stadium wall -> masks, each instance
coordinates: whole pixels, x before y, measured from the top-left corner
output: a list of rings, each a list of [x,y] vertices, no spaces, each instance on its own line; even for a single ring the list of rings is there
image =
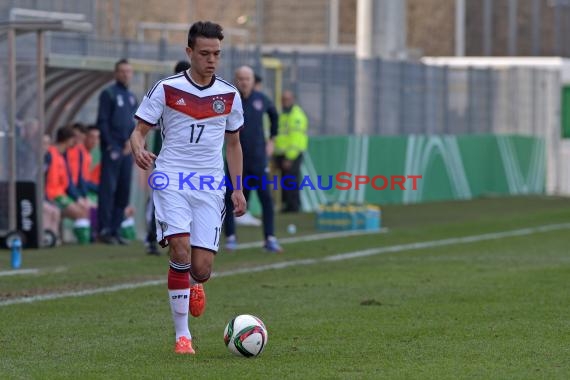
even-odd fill
[[[315,191],[305,186],[302,191],[303,208],[307,211],[315,210],[320,204],[332,202],[387,204],[400,204],[448,200],[462,200],[491,195],[545,194],[546,166],[545,144],[543,138],[514,135],[489,135],[464,136],[444,135],[412,135],[404,137],[373,136],[321,137],[311,139],[309,150],[305,157],[302,174],[311,178],[335,176],[340,172],[352,173],[352,187],[347,190],[332,189],[325,191],[319,190],[315,181]],[[376,190],[369,184],[356,189],[354,185],[356,175],[376,176],[381,174],[387,178],[396,175],[421,175],[422,179],[417,182],[417,189],[413,191],[411,181],[407,180],[404,191],[396,186],[394,190]],[[323,178],[323,184],[328,184]]]
[[[305,212],[316,211],[322,204],[337,203],[404,204],[452,200],[465,200],[486,196],[545,195],[546,171],[546,145],[543,138],[517,135],[503,135],[484,134],[480,135],[411,135],[402,137],[380,136],[332,136],[311,138],[308,150],[305,154],[301,177],[310,179],[313,189],[306,181],[301,191],[302,207]],[[385,190],[376,190],[369,184],[355,188],[355,175],[364,175],[370,178],[382,175],[389,180],[394,176],[422,175],[414,191],[411,179],[406,180],[403,191],[396,186],[390,191],[391,182]],[[260,214],[258,199],[254,195],[250,201],[249,210],[256,215]],[[351,173],[351,178],[344,174],[342,184],[335,180],[338,173]],[[332,190],[320,190],[318,180],[321,179],[321,188],[327,188],[332,175]],[[348,187],[346,180],[350,180],[352,184],[348,190],[339,190],[335,186]],[[376,182],[377,187],[382,187],[384,181],[380,179]]]
[[[320,205],[330,203],[404,204],[448,200],[465,200],[485,196],[503,196],[545,193],[546,164],[545,145],[543,138],[512,135],[486,135],[464,136],[438,135],[411,135],[406,137],[360,136],[341,137],[337,136],[312,138],[302,168],[302,177],[309,176],[315,190],[305,185],[301,192],[303,210],[309,212],[317,210]],[[355,188],[355,175],[365,175],[372,177],[382,175],[388,178],[397,175],[421,175],[422,179],[417,181],[417,190],[413,190],[411,180],[406,181],[405,190],[376,190],[369,184]],[[335,176],[341,172],[351,173],[352,188],[347,190],[336,190]],[[261,211],[254,191],[248,207],[253,214],[258,215]],[[333,176],[333,189],[319,191],[317,182],[320,175],[322,187],[328,187],[328,177]],[[377,181],[378,186],[382,186],[382,181]],[[346,182],[339,184],[346,188]]]

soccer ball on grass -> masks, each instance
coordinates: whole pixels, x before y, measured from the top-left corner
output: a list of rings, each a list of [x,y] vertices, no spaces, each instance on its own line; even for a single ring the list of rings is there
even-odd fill
[[[245,315],[239,315],[229,321],[224,330],[224,340],[225,344],[231,352],[238,356],[247,357],[255,357],[262,353],[267,344],[268,338],[268,332],[263,322],[258,318],[252,315],[243,314]]]

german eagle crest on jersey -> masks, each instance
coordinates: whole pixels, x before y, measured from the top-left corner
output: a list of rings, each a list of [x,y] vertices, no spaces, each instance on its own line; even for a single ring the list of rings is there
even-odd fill
[[[218,114],[223,114],[225,111],[225,104],[223,100],[217,99],[216,101],[215,99],[212,105],[213,110]]]

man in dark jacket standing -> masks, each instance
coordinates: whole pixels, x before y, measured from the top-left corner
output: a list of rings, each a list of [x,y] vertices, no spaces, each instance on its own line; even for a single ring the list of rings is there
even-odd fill
[[[278,125],[278,114],[276,108],[269,98],[262,93],[254,90],[254,73],[252,68],[248,66],[242,66],[236,70],[235,77],[236,85],[241,95],[244,114],[244,127],[240,133],[240,139],[243,155],[243,165],[244,185],[243,192],[247,200],[252,189],[256,189],[262,208],[263,233],[265,241],[264,247],[267,252],[278,253],[283,251],[274,234],[274,215],[273,202],[271,196],[271,186],[263,182],[267,180],[268,168],[268,159],[273,153],[273,139],[277,135]],[[226,194],[226,206],[227,210],[224,222],[226,239],[226,249],[233,250],[237,249],[237,241],[230,189]],[[263,119],[266,112],[270,120],[270,132],[267,142],[264,134]]]
[[[101,180],[99,189],[98,212],[99,240],[107,244],[127,244],[119,235],[119,229],[124,216],[124,211],[129,203],[131,176],[133,161],[130,150],[129,138],[135,126],[134,115],[138,106],[137,98],[128,88],[133,75],[133,70],[127,59],[122,59],[115,64],[115,83],[104,89],[100,95],[97,122],[101,138]]]

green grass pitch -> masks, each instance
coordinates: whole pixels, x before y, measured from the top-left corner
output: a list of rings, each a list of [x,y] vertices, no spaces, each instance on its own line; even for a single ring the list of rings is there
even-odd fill
[[[375,248],[502,232],[570,222],[570,199],[521,197],[383,207],[383,224],[390,229],[388,233],[319,240],[285,245],[286,252],[281,255],[266,254],[256,247],[231,254],[221,251],[216,258],[215,272],[225,274],[206,283],[208,302],[204,316],[189,320],[197,356],[176,356],[173,352],[173,331],[165,283],[126,290],[4,306],[2,302],[40,295],[55,294],[166,279],[167,257],[147,257],[140,242],[127,247],[88,246],[66,246],[55,249],[24,252],[24,267],[40,269],[35,275],[0,276],[0,378],[50,378],[247,379],[295,378],[302,379],[473,379],[567,379],[570,375],[570,228],[562,227],[549,231],[431,247],[403,250],[340,261],[323,261],[327,256]],[[243,312],[261,317],[269,330],[268,346],[261,356],[255,359],[236,358],[223,345],[223,329],[230,318]],[[314,234],[314,215],[278,216],[279,236],[285,237],[288,223],[295,223],[299,234]],[[232,271],[288,261],[307,264],[232,275]],[[259,228],[237,228],[242,242],[260,240]],[[9,251],[0,251],[0,271],[9,270]]]

